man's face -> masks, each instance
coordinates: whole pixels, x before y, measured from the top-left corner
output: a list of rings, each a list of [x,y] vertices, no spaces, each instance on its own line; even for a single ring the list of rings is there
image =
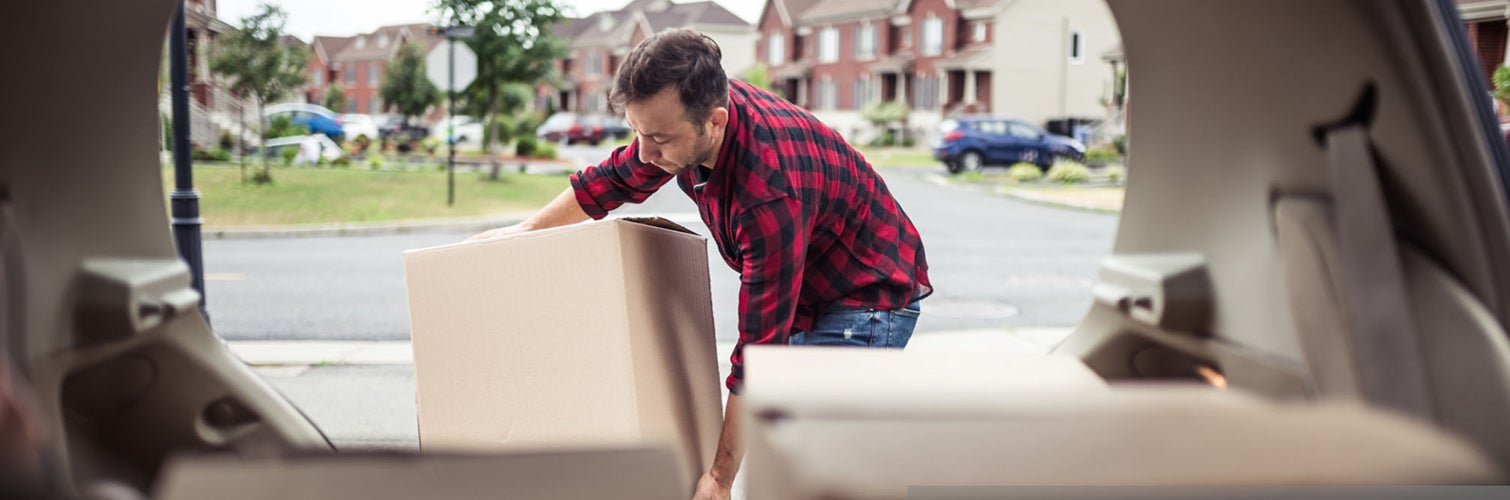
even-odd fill
[[[652,164],[672,174],[678,174],[697,165],[712,163],[716,141],[721,141],[725,121],[720,113],[727,113],[721,108],[715,109],[713,115],[702,123],[694,124],[687,119],[677,91],[674,87],[668,87],[651,98],[638,102],[628,103],[625,107],[626,119],[638,136],[639,146],[639,156],[642,163]]]

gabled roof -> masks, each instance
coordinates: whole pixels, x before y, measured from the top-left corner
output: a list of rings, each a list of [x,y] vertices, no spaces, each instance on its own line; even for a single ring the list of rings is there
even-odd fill
[[[352,37],[315,36],[312,44],[316,57],[328,62],[332,61],[333,56],[340,53],[356,39]]]
[[[726,26],[749,27],[749,23],[716,3],[709,1],[674,4],[664,0],[636,0],[620,10],[596,13],[582,19],[582,31],[573,37],[572,47],[610,47],[630,44],[636,24],[653,34],[667,29],[699,26]]]
[[[427,23],[417,23],[404,25],[384,26],[371,33],[358,36],[340,52],[332,56],[335,61],[341,62],[364,61],[386,61],[394,55],[401,44],[411,41],[419,42],[424,49],[429,49],[442,40],[439,36],[433,35],[428,32],[431,25]]]
[[[804,11],[796,24],[800,25],[876,17],[883,17],[889,14],[899,0],[820,0]]]

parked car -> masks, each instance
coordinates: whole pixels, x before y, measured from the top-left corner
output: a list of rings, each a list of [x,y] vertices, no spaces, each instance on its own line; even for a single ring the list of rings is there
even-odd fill
[[[304,103],[287,103],[268,106],[263,114],[269,119],[281,115],[288,115],[294,124],[307,126],[312,133],[320,133],[338,141],[343,140],[346,136],[341,118],[334,112],[322,106]]]
[[[459,115],[448,118],[443,118],[432,126],[430,136],[441,144],[447,144],[454,140],[457,150],[481,150],[485,132],[482,122],[471,116]],[[449,131],[447,126],[448,120],[452,125],[454,132]],[[453,133],[455,137],[448,137],[448,133]]]
[[[613,129],[612,125],[605,127],[605,120],[601,117],[565,112],[559,112],[548,118],[536,131],[536,136],[541,140],[552,142],[564,142],[568,144],[585,142],[594,145],[600,144],[608,135],[608,131]],[[627,135],[628,128],[625,124],[623,133]]]
[[[368,115],[358,114],[344,114],[339,116],[345,137],[355,140],[359,137],[366,137],[367,139],[375,141],[380,138],[380,132],[376,120],[372,117]]]
[[[402,140],[421,139],[430,135],[430,128],[416,119],[405,120],[404,115],[384,115],[378,119],[379,138],[395,140]]]
[[[613,139],[622,139],[628,137],[631,133],[631,129],[626,119],[614,117],[604,117],[602,124],[605,137]]]
[[[1059,158],[1083,161],[1085,146],[1072,138],[1048,133],[1036,126],[1017,119],[982,116],[971,116],[945,120],[940,124],[938,137],[933,148],[934,157],[943,162],[951,173],[980,169],[985,166],[1008,166],[1023,162],[1036,165],[1046,170]]]
[[[327,136],[323,134],[312,134],[303,136],[294,136],[271,139],[267,141],[267,147],[271,155],[276,158],[280,155],[281,150],[288,148],[301,148],[301,155],[295,160],[302,164],[315,163],[307,158],[303,157],[303,148],[312,148],[318,151],[320,157],[327,161],[333,161],[345,156],[342,148]]]

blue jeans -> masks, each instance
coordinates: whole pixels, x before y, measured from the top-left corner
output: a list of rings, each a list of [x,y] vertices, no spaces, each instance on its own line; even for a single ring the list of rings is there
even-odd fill
[[[820,315],[810,331],[796,332],[790,339],[789,345],[841,346],[895,348],[904,348],[912,336],[920,311],[920,304],[916,301],[901,309],[893,310],[882,310],[855,308],[833,308]]]

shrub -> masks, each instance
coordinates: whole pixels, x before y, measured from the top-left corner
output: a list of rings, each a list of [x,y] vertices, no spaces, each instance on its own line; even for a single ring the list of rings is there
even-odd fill
[[[1043,171],[1036,165],[1030,163],[1023,162],[1013,165],[1007,172],[1007,177],[1013,181],[1021,183],[1028,182],[1036,182],[1042,179],[1044,175]]]
[[[373,170],[377,170],[381,168],[383,164],[381,157],[375,155],[369,159],[369,168]]]
[[[1114,137],[1112,143],[1119,155],[1126,155],[1128,144],[1128,137],[1125,133]]]
[[[308,135],[310,132],[307,125],[300,125],[294,124],[289,116],[285,115],[280,115],[272,118],[268,126],[267,135],[268,138],[277,138]]]
[[[1125,176],[1125,168],[1121,166],[1111,166],[1106,169],[1106,174],[1109,181],[1113,183],[1120,183]]]
[[[299,152],[298,147],[285,147],[279,151],[279,156],[283,165],[288,166],[292,165]]]
[[[342,156],[330,162],[333,167],[348,167],[352,164],[350,158],[346,156]]]
[[[535,154],[538,148],[538,144],[533,134],[520,137],[516,142],[515,151],[516,156],[523,157],[530,157]]]
[[[1115,163],[1121,160],[1121,156],[1113,145],[1104,145],[1088,150],[1085,154],[1085,160],[1087,164],[1104,165]]]
[[[1075,184],[1085,182],[1090,179],[1090,173],[1088,168],[1084,165],[1079,163],[1067,162],[1056,163],[1046,174],[1047,179],[1051,181],[1067,184]]]
[[[538,158],[549,159],[557,159],[557,152],[556,147],[552,144],[547,143],[545,144],[540,144],[533,155]]]
[[[220,149],[229,150],[235,148],[235,142],[233,137],[229,130],[221,130],[218,142]]]
[[[192,150],[191,155],[192,159],[196,161],[208,161],[227,162],[231,160],[231,154],[228,150],[220,148],[216,148],[211,150],[197,149]]]

